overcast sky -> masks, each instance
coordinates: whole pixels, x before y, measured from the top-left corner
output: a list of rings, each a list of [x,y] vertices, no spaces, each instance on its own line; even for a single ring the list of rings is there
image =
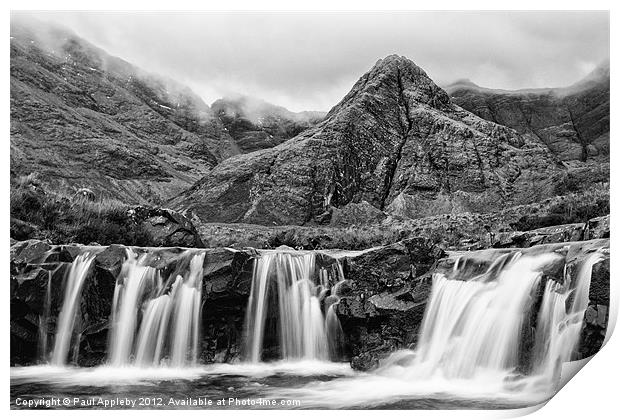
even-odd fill
[[[418,64],[439,84],[446,84],[460,78],[468,78],[481,86],[508,89],[566,86],[578,80],[609,56],[609,16],[607,12],[468,12],[312,12],[308,13],[262,12],[60,12],[36,13],[36,18],[61,23],[108,52],[152,72],[164,75],[188,85],[209,104],[220,97],[237,93],[258,97],[294,110],[328,110],[346,94],[357,79],[380,58],[393,53],[406,56]]]

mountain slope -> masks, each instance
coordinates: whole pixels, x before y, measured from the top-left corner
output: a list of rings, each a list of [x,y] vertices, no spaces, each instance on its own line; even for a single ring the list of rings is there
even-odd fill
[[[242,153],[250,152],[275,146],[295,136],[310,127],[316,125],[326,114],[321,112],[292,112],[282,107],[274,105],[258,99],[243,96],[218,99],[210,107],[222,122]]]
[[[11,27],[11,175],[15,177],[37,171],[49,188],[70,193],[75,188],[88,187],[100,195],[114,197],[130,203],[157,202],[168,198],[187,188],[223,159],[238,153],[238,149],[220,121],[200,98],[187,88],[168,80],[151,75],[120,59],[111,56],[68,31],[43,25],[29,24],[17,21]]]
[[[342,207],[352,202],[366,201],[380,210],[407,204],[412,217],[453,212],[491,210],[513,203],[533,202],[554,194],[565,176],[564,169],[535,136],[521,135],[510,129],[482,119],[460,108],[413,62],[403,57],[390,56],[380,61],[359,80],[341,102],[332,109],[320,124],[273,148],[231,158],[217,165],[209,175],[168,204],[178,209],[193,212],[200,220],[208,222],[240,222],[264,224],[300,224],[325,221],[333,207]]]
[[[564,161],[578,160],[583,161],[591,160],[601,162],[609,161],[610,70],[609,62],[605,62],[581,81],[567,88],[521,90],[517,91],[497,90],[482,88],[468,81],[460,81],[445,88],[452,99],[458,105],[483,118],[515,129],[520,133],[528,133],[537,136],[560,159]]]

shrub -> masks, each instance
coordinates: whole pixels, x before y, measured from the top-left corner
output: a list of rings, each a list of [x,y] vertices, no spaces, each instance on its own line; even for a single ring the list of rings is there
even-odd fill
[[[32,174],[17,178],[11,183],[10,205],[11,219],[11,236],[15,239],[48,239],[54,243],[82,243],[87,244],[95,242],[104,245],[115,243],[140,246],[148,245],[152,239],[140,224],[134,222],[128,215],[129,206],[119,201],[105,198],[91,201],[58,193],[44,191],[39,185],[36,175]]]

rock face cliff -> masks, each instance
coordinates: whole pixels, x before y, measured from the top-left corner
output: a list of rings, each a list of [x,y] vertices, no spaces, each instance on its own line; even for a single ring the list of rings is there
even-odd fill
[[[305,130],[315,125],[324,118],[325,112],[292,112],[285,108],[268,103],[259,99],[243,96],[218,99],[210,107],[222,122],[242,153],[250,152],[267,148],[273,147],[295,136]]]
[[[556,194],[558,186],[565,182],[566,170],[540,139],[528,133],[520,134],[513,130],[478,117],[460,107],[417,66],[406,58],[393,55],[381,60],[359,80],[341,102],[332,109],[320,124],[273,148],[231,158],[221,163],[191,188],[171,201],[172,208],[191,211],[204,222],[241,222],[261,224],[299,224],[329,221],[332,209],[364,201],[381,211],[406,202],[411,217],[466,211],[491,211],[512,204],[534,202]],[[572,181],[579,187],[581,179]]]
[[[204,102],[188,88],[171,81],[151,75],[118,58],[111,56],[68,31],[44,26],[35,27],[17,21],[11,25],[11,170],[13,177],[37,171],[52,189],[72,192],[73,188],[87,187],[99,195],[117,198],[129,203],[158,202],[186,189],[220,161],[239,151],[221,122]]]
[[[587,77],[571,86],[563,88],[510,91],[488,89],[480,87],[469,81],[459,81],[445,88],[454,103],[483,118],[514,129],[520,133],[532,134],[541,140],[562,161],[585,161],[608,162],[609,158],[610,71],[609,61],[600,65]]]

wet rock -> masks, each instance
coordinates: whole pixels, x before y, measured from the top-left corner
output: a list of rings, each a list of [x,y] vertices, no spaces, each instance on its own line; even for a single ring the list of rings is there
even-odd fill
[[[351,367],[356,370],[365,371],[373,370],[378,367],[381,359],[379,355],[373,352],[366,352],[359,355],[353,357],[351,361]]]
[[[400,348],[407,348],[415,345],[425,309],[425,304],[431,290],[430,276],[414,276],[427,273],[445,254],[441,248],[437,247],[427,238],[416,237],[390,245],[371,249],[356,255],[345,258],[345,275],[349,284],[341,292],[341,299],[336,308],[336,312],[341,322],[352,366],[357,369],[368,369],[376,367],[379,360],[390,352]]]
[[[355,283],[355,289],[361,291],[369,295],[381,290],[388,288],[397,288],[403,286],[413,275],[413,262],[410,258],[408,250],[403,243],[398,243],[387,246],[372,249],[352,258],[347,258],[347,270],[344,276]]]
[[[105,272],[112,278],[115,279],[120,273],[122,264],[127,257],[127,248],[121,245],[111,245],[96,254],[95,263],[96,267]]]
[[[591,304],[609,306],[610,302],[609,288],[610,276],[610,256],[608,253],[604,255],[602,260],[593,265],[592,269],[591,282],[589,297]]]
[[[597,353],[601,348],[605,340],[606,335],[609,312],[608,306],[602,305],[590,305],[585,312],[584,323],[578,350],[579,358],[587,358]]]

